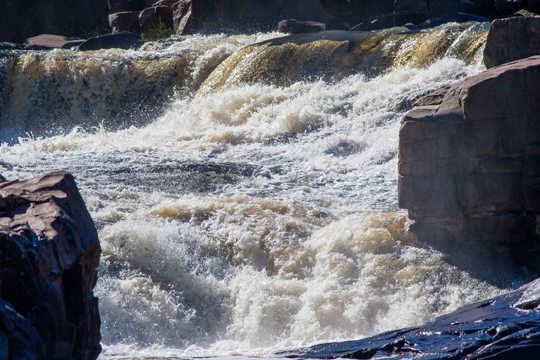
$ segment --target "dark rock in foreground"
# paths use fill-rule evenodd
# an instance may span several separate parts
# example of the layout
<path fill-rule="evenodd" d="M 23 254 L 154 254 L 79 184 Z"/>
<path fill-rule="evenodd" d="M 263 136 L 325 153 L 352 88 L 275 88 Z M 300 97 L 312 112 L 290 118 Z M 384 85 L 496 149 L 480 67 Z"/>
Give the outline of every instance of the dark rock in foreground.
<path fill-rule="evenodd" d="M 540 79 L 540 55 L 494 68 L 458 83 L 446 87 L 419 100 L 413 110 L 404 119 L 400 130 L 399 153 L 399 206 L 408 209 L 410 218 L 416 222 L 411 228 L 421 239 L 442 247 L 443 251 L 468 247 L 495 251 L 497 258 L 508 257 L 536 272 L 540 271 L 537 259 L 540 222 L 540 123 L 537 118 L 540 111 L 540 94 L 537 90 Z"/>
<path fill-rule="evenodd" d="M 515 360 L 538 359 L 540 355 L 540 312 L 537 307 L 540 303 L 540 279 L 508 294 L 461 308 L 451 314 L 440 317 L 423 326 L 393 331 L 362 340 L 318 345 L 307 349 L 281 354 L 291 358 L 312 358 L 329 359 L 334 358 L 371 359 L 498 359 Z"/>
<path fill-rule="evenodd" d="M 96 269 L 99 263 L 100 247 L 97 232 L 71 175 L 63 172 L 58 172 L 26 181 L 7 181 L 0 177 L 0 321 L 0 358 L 21 359 L 96 359 L 100 351 L 100 321 L 97 298 L 92 295 L 97 278 Z"/>

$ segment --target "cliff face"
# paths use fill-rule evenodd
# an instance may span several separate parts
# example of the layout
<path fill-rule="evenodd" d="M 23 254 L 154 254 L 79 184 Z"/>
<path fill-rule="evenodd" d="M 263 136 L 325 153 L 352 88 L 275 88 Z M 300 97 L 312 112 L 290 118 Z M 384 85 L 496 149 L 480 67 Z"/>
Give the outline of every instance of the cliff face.
<path fill-rule="evenodd" d="M 458 247 L 473 243 L 485 248 L 501 246 L 509 251 L 511 256 L 530 257 L 540 235 L 540 123 L 538 116 L 540 112 L 540 94 L 536 89 L 540 79 L 540 57 L 536 56 L 497 67 L 436 92 L 420 100 L 415 108 L 404 118 L 400 132 L 399 157 L 399 205 L 409 210 L 409 215 L 416 223 L 413 229 L 428 240 Z M 531 266 L 539 267 L 532 258 Z M 524 248 L 528 249 L 524 256 L 520 251 Z"/>
<path fill-rule="evenodd" d="M 100 351 L 100 322 L 97 299 L 92 295 L 97 278 L 97 268 L 101 252 L 97 232 L 71 175 L 63 172 L 58 172 L 26 181 L 0 181 L 0 318 L 3 325 L 0 329 L 0 352 L 12 358 L 25 355 L 27 359 L 96 359 Z"/>

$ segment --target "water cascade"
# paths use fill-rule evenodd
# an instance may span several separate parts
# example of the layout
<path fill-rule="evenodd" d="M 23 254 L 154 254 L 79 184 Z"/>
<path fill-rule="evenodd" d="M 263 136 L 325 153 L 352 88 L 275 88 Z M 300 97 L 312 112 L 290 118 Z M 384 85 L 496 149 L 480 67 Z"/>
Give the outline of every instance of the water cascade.
<path fill-rule="evenodd" d="M 6 176 L 24 177 L 62 167 L 74 173 L 99 231 L 104 253 L 97 290 L 103 321 L 104 358 L 143 356 L 194 356 L 263 355 L 324 341 L 357 338 L 400 327 L 418 324 L 464 304 L 497 294 L 517 280 L 484 266 L 481 280 L 451 264 L 444 255 L 420 243 L 406 231 L 410 220 L 397 207 L 397 143 L 401 117 L 421 95 L 482 70 L 479 55 L 486 35 L 486 24 L 448 25 L 415 33 L 400 28 L 370 33 L 333 32 L 316 35 L 276 38 L 277 34 L 245 36 L 195 36 L 148 45 L 141 51 L 104 51 L 80 54 L 67 51 L 13 54 L 3 60 L 1 127 L 13 127 L 35 121 L 44 126 L 49 115 L 67 126 L 61 134 L 44 137 L 21 137 L 16 144 L 4 143 L 0 148 L 0 168 Z M 135 104 L 151 105 L 170 97 L 145 124 L 124 120 L 114 131 L 107 127 L 115 112 L 137 117 L 141 111 Z M 22 100 L 20 109 L 7 102 L 6 91 Z M 82 125 L 101 123 L 106 125 L 89 129 Z"/>

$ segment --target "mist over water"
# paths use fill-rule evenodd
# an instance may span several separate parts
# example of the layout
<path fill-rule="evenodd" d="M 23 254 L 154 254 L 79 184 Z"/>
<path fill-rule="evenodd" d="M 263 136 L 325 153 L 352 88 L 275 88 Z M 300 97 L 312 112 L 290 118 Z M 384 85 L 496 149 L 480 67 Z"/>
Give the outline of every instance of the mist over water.
<path fill-rule="evenodd" d="M 421 245 L 406 231 L 410 221 L 397 205 L 397 149 L 400 120 L 421 95 L 483 70 L 474 56 L 452 57 L 460 48 L 470 48 L 464 37 L 477 42 L 483 28 L 455 30 L 455 37 L 444 48 L 428 55 L 432 57 L 415 67 L 400 60 L 385 71 L 372 74 L 356 71 L 338 76 L 276 81 L 276 77 L 226 83 L 197 92 L 203 81 L 238 71 L 225 59 L 247 44 L 271 38 L 277 35 L 189 37 L 178 43 L 149 45 L 145 51 L 160 53 L 176 51 L 188 60 L 190 90 L 178 91 L 161 115 L 147 125 L 116 130 L 76 128 L 65 134 L 41 138 L 21 138 L 17 144 L 0 146 L 0 168 L 7 177 L 22 177 L 62 168 L 73 172 L 97 226 L 104 251 L 97 288 L 103 324 L 104 358 L 124 356 L 268 356 L 274 352 L 325 341 L 357 338 L 392 329 L 422 323 L 459 306 L 499 293 L 501 289 L 449 264 L 441 253 Z M 419 47 L 399 38 L 401 49 Z M 437 29 L 432 40 L 441 39 Z"/>

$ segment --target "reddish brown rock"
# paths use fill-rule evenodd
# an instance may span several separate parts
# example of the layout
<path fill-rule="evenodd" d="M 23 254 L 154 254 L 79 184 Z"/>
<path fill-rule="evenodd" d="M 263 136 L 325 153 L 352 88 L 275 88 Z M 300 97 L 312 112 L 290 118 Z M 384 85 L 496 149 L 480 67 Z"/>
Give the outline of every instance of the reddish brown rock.
<path fill-rule="evenodd" d="M 34 344 L 28 342 L 26 359 L 96 359 L 100 351 L 100 322 L 97 299 L 92 295 L 97 278 L 97 268 L 101 251 L 96 230 L 77 188 L 72 176 L 64 172 L 58 172 L 25 181 L 0 181 L 0 256 L 0 316 L 5 324 L 10 321 L 10 307 L 21 320 L 22 333 L 12 327 L 0 327 L 0 336 L 9 339 L 0 343 L 0 352 L 7 348 L 10 358 L 20 358 L 14 352 L 20 345 L 18 339 L 26 333 L 33 338 Z M 45 357 L 39 352 L 44 350 Z M 36 332 L 40 336 L 31 336 Z"/>
<path fill-rule="evenodd" d="M 484 64 L 489 68 L 520 59 L 526 58 L 535 55 L 540 55 L 540 17 L 530 16 L 515 16 L 513 17 L 494 20 L 488 36 L 484 53 Z"/>
<path fill-rule="evenodd" d="M 538 117 L 540 110 L 540 94 L 537 90 L 540 79 L 540 55 L 494 68 L 458 83 L 444 88 L 418 101 L 415 108 L 404 118 L 400 132 L 399 157 L 399 206 L 409 210 L 410 217 L 417 222 L 412 229 L 429 232 L 432 239 L 442 236 L 455 242 L 473 242 L 504 246 L 511 251 L 524 244 L 531 244 L 540 239 L 540 123 Z"/>
<path fill-rule="evenodd" d="M 66 49 L 80 45 L 81 43 L 85 41 L 84 39 L 47 34 L 43 34 L 34 37 L 28 38 L 26 41 L 27 46 L 32 49 L 43 49 L 62 48 Z"/>

